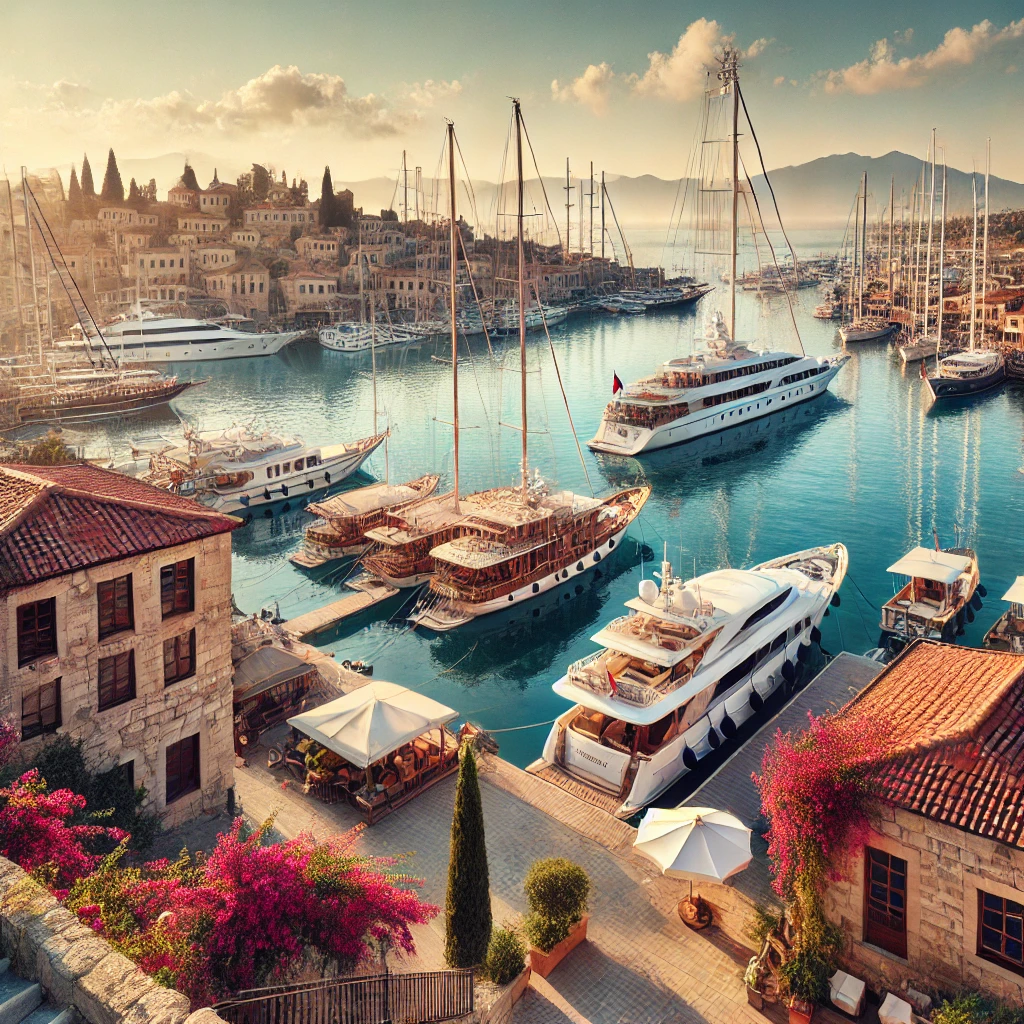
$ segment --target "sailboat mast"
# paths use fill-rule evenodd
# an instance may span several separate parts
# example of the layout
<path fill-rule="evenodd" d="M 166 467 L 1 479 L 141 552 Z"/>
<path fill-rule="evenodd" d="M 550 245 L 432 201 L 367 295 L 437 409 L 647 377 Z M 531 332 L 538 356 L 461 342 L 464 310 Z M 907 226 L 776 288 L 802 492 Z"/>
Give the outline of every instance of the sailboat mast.
<path fill-rule="evenodd" d="M 894 308 L 893 279 L 893 265 L 892 261 L 893 255 L 894 233 L 894 175 L 891 175 L 889 206 L 889 230 L 887 255 L 888 271 L 888 285 L 890 308 Z"/>
<path fill-rule="evenodd" d="M 454 480 L 454 506 L 457 513 L 459 510 L 459 411 L 458 386 L 458 332 L 456 316 L 457 262 L 456 189 L 454 155 L 454 124 L 449 119 L 447 123 L 448 141 L 450 217 L 450 314 L 453 388 Z"/>
<path fill-rule="evenodd" d="M 408 172 L 406 156 L 406 151 L 403 149 L 402 162 L 403 184 L 404 195 L 403 198 L 403 223 L 408 223 Z"/>
<path fill-rule="evenodd" d="M 930 307 L 930 278 L 935 206 L 935 141 L 936 133 L 933 127 L 931 137 L 930 156 L 931 174 L 928 225 L 926 264 L 924 287 L 924 323 L 926 333 L 929 327 Z"/>
<path fill-rule="evenodd" d="M 590 163 L 590 191 L 588 194 L 588 211 L 589 233 L 589 252 L 592 258 L 594 252 L 593 237 L 593 228 L 594 224 L 593 211 L 594 183 L 594 179 L 593 160 Z"/>
<path fill-rule="evenodd" d="M 860 214 L 860 206 L 861 198 L 859 185 L 855 203 L 853 247 L 848 294 L 848 299 L 851 320 L 854 319 L 855 314 L 859 315 L 854 302 L 855 286 L 857 279 Z"/>
<path fill-rule="evenodd" d="M 943 324 L 943 309 L 944 287 L 943 277 L 944 271 L 944 252 L 946 209 L 947 168 L 944 156 L 942 171 L 942 191 L 939 254 L 938 308 L 937 313 L 937 352 L 941 351 Z"/>
<path fill-rule="evenodd" d="M 522 119 L 519 99 L 513 99 L 516 133 L 517 187 L 517 248 L 518 282 L 521 400 L 522 457 L 522 499 L 526 502 L 528 491 L 528 459 L 527 442 L 528 436 L 527 407 L 526 344 L 526 299 L 524 233 L 524 187 L 522 137 Z"/>
<path fill-rule="evenodd" d="M 601 259 L 605 260 L 605 173 L 602 169 L 601 176 L 601 202 L 600 206 L 601 216 Z"/>
<path fill-rule="evenodd" d="M 727 46 L 720 61 L 721 69 L 718 76 L 724 88 L 731 90 L 733 99 L 732 120 L 732 149 L 730 247 L 730 310 L 729 331 L 732 338 L 736 338 L 736 287 L 738 252 L 738 237 L 739 187 L 738 183 L 739 165 L 738 129 L 739 122 L 738 57 L 737 51 Z"/>
<path fill-rule="evenodd" d="M 373 433 L 377 434 L 378 412 L 377 390 L 376 373 L 376 356 L 375 352 L 376 332 L 375 307 L 375 295 L 371 292 L 370 311 L 371 339 L 371 358 L 372 380 L 373 412 Z"/>
<path fill-rule="evenodd" d="M 970 342 L 969 347 L 972 352 L 975 347 L 977 300 L 977 226 L 978 214 L 976 174 L 972 171 L 973 217 L 972 252 L 971 288 Z"/>
<path fill-rule="evenodd" d="M 44 361 L 42 336 L 36 273 L 36 269 L 28 194 L 27 171 L 23 165 L 21 171 L 23 196 L 25 211 L 25 221 L 27 237 L 32 289 L 32 296 L 40 367 Z M 12 237 L 14 233 L 14 226 L 12 221 Z"/>
<path fill-rule="evenodd" d="M 571 184 L 569 159 L 567 156 L 566 161 L 566 184 L 565 188 L 566 196 L 566 233 L 564 251 L 564 262 L 568 263 L 569 259 L 571 222 L 570 223 L 571 197 Z"/>
<path fill-rule="evenodd" d="M 990 160 L 991 139 L 989 137 L 986 141 L 986 160 L 984 202 L 984 223 L 982 269 L 982 331 L 984 336 L 987 320 L 987 298 L 988 264 L 989 209 L 989 194 Z"/>
<path fill-rule="evenodd" d="M 868 196 L 867 189 L 867 171 L 863 175 L 862 191 L 863 195 L 861 253 L 860 275 L 858 285 L 858 316 L 863 317 L 863 304 L 865 280 L 865 270 L 867 259 L 867 200 Z"/>

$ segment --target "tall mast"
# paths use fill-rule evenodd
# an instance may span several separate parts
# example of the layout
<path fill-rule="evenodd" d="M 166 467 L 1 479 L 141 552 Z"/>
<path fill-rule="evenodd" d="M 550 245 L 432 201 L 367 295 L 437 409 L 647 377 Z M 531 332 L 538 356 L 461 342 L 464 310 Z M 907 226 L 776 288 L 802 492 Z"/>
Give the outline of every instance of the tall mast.
<path fill-rule="evenodd" d="M 457 513 L 459 510 L 459 411 L 458 388 L 458 334 L 456 317 L 457 261 L 456 190 L 454 155 L 454 124 L 449 119 L 447 123 L 449 167 L 450 231 L 450 312 L 453 388 L 454 478 L 454 506 Z"/>
<path fill-rule="evenodd" d="M 978 211 L 976 174 L 972 171 L 973 215 L 972 253 L 971 290 L 970 341 L 970 350 L 973 351 L 975 347 L 977 301 L 977 231 Z"/>
<path fill-rule="evenodd" d="M 406 157 L 406 152 L 403 148 L 402 161 L 403 187 L 404 191 L 403 206 L 403 223 L 408 223 L 408 171 Z"/>
<path fill-rule="evenodd" d="M 571 188 L 569 157 L 566 157 L 566 185 L 564 189 L 566 193 L 566 201 L 565 205 L 566 213 L 566 233 L 564 251 L 564 262 L 569 263 L 570 239 L 571 224 L 570 221 L 570 211 L 572 206 L 571 199 L 572 186 Z"/>
<path fill-rule="evenodd" d="M 924 205 L 926 165 L 923 163 L 918 190 L 917 217 L 917 231 L 915 261 L 915 329 L 916 331 L 916 318 L 921 309 L 921 292 L 920 287 L 921 269 L 920 262 L 922 243 L 924 216 Z M 927 333 L 927 324 L 925 315 L 924 333 Z"/>
<path fill-rule="evenodd" d="M 589 252 L 592 257 L 594 252 L 593 239 L 593 228 L 594 224 L 593 211 L 594 183 L 594 178 L 593 161 L 590 161 L 590 191 L 588 194 L 588 210 L 589 232 Z"/>
<path fill-rule="evenodd" d="M 520 348 L 521 406 L 522 456 L 522 499 L 526 502 L 528 490 L 527 411 L 526 340 L 526 303 L 524 233 L 524 190 L 522 136 L 522 119 L 519 99 L 513 99 L 516 135 L 517 185 L 517 253 L 518 275 L 519 330 Z"/>
<path fill-rule="evenodd" d="M 986 160 L 984 202 L 984 223 L 982 269 L 982 330 L 983 336 L 987 323 L 987 301 L 989 210 L 990 145 L 991 141 L 989 137 L 986 141 Z"/>
<path fill-rule="evenodd" d="M 36 269 L 28 194 L 27 171 L 23 165 L 21 170 L 26 229 L 28 244 L 28 253 L 31 273 L 32 295 L 40 367 L 44 363 L 42 335 L 36 275 Z M 12 236 L 14 232 L 14 226 L 12 221 Z"/>
<path fill-rule="evenodd" d="M 861 191 L 859 184 L 855 203 L 853 248 L 848 295 L 851 321 L 855 318 L 855 314 L 859 315 L 854 302 L 855 288 L 858 270 L 858 252 L 860 229 L 860 213 Z"/>
<path fill-rule="evenodd" d="M 738 53 L 732 48 L 727 46 L 720 60 L 720 70 L 717 77 L 723 84 L 723 89 L 731 90 L 733 100 L 732 119 L 732 150 L 730 244 L 730 310 L 729 331 L 732 338 L 736 338 L 736 286 L 738 251 L 738 211 L 739 191 L 738 184 L 739 162 L 738 132 L 739 118 L 738 67 Z"/>
<path fill-rule="evenodd" d="M 863 317 L 863 304 L 865 280 L 865 270 L 867 259 L 867 200 L 868 196 L 867 189 L 868 176 L 866 170 L 863 175 L 863 183 L 862 188 L 863 196 L 862 219 L 861 258 L 860 273 L 858 287 L 858 317 Z"/>
<path fill-rule="evenodd" d="M 925 333 L 929 328 L 930 305 L 930 279 L 935 203 L 935 144 L 936 132 L 933 127 L 931 137 L 930 156 L 931 174 L 929 208 L 928 231 L 925 280 L 924 285 L 924 293 Z"/>
<path fill-rule="evenodd" d="M 605 173 L 602 169 L 601 176 L 601 202 L 600 206 L 601 214 L 601 259 L 605 260 Z"/>
<path fill-rule="evenodd" d="M 894 173 L 891 177 L 889 204 L 889 231 L 887 256 L 888 268 L 888 284 L 890 308 L 894 308 L 893 279 L 893 265 L 892 261 L 893 253 L 894 231 Z"/>
<path fill-rule="evenodd" d="M 376 331 L 375 308 L 375 296 L 371 291 L 370 314 L 371 336 L 371 356 L 372 378 L 373 413 L 373 433 L 377 434 L 378 412 L 378 408 L 376 378 L 376 358 L 375 353 Z"/>
<path fill-rule="evenodd" d="M 937 355 L 941 348 L 943 321 L 943 307 L 944 285 L 943 279 L 944 269 L 944 250 L 946 206 L 947 170 L 944 156 L 942 170 L 942 191 L 939 254 L 938 310 L 937 315 Z"/>
<path fill-rule="evenodd" d="M 12 265 L 15 299 L 17 306 L 19 329 L 23 334 L 24 330 L 23 302 L 21 294 L 20 271 L 20 264 L 18 258 L 17 240 L 13 208 L 13 191 L 9 179 L 5 177 L 7 188 L 8 211 L 11 229 L 12 253 L 13 261 Z"/>

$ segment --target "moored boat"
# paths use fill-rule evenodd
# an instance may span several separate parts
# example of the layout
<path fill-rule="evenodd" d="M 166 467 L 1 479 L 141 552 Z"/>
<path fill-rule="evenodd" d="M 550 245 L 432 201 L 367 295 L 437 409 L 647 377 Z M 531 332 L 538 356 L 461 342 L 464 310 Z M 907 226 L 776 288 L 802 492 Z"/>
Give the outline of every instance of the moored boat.
<path fill-rule="evenodd" d="M 925 375 L 925 381 L 933 399 L 940 400 L 968 397 L 985 392 L 1002 384 L 1006 378 L 1005 360 L 1001 352 L 990 350 L 975 350 L 955 354 L 940 360 L 936 372 L 931 375 Z"/>
<path fill-rule="evenodd" d="M 839 332 L 844 344 L 887 340 L 899 330 L 899 325 L 891 322 L 887 318 L 870 316 L 856 319 L 840 328 Z"/>
<path fill-rule="evenodd" d="M 717 570 L 687 581 L 672 575 L 670 563 L 662 562 L 661 582 L 642 580 L 637 597 L 625 603 L 630 612 L 605 625 L 593 638 L 601 650 L 576 662 L 553 686 L 554 692 L 574 705 L 554 722 L 541 755 L 527 770 L 624 819 L 636 814 L 712 753 L 777 692 L 791 685 L 810 645 L 821 637 L 817 628 L 847 571 L 848 554 L 842 543 L 805 550 L 743 570 Z"/>
<path fill-rule="evenodd" d="M 1002 597 L 1003 602 L 1010 602 L 1010 607 L 986 633 L 983 644 L 987 648 L 1019 654 L 1024 654 L 1024 576 L 1019 576 Z"/>

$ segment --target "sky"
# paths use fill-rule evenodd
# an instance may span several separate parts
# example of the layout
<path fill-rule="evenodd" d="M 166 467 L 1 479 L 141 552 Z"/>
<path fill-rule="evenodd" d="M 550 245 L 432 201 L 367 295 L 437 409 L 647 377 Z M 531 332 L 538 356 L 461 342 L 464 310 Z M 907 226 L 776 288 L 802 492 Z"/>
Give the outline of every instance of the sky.
<path fill-rule="evenodd" d="M 108 146 L 124 161 L 180 152 L 220 163 L 223 178 L 257 161 L 307 177 L 316 195 L 325 163 L 338 181 L 396 174 L 403 151 L 430 176 L 438 167 L 446 117 L 453 118 L 468 172 L 477 179 L 497 180 L 507 133 L 511 95 L 518 95 L 542 172 L 563 174 L 565 158 L 615 174 L 680 177 L 692 146 L 706 64 L 729 41 L 741 51 L 743 92 L 769 168 L 842 152 L 879 156 L 894 149 L 922 156 L 934 126 L 952 167 L 984 162 L 985 136 L 992 136 L 992 172 L 1014 180 L 1024 179 L 1024 133 L 1020 129 L 1024 82 L 1024 11 L 1019 2 L 822 4 L 820 0 L 780 3 L 746 0 L 712 6 L 681 0 L 565 0 L 372 0 L 239 0 L 152 2 L 148 0 L 4 0 L 0 8 L 0 161 L 10 174 L 20 165 L 66 167 L 88 152 L 99 185 Z M 212 167 L 196 166 L 201 180 L 212 176 Z"/>

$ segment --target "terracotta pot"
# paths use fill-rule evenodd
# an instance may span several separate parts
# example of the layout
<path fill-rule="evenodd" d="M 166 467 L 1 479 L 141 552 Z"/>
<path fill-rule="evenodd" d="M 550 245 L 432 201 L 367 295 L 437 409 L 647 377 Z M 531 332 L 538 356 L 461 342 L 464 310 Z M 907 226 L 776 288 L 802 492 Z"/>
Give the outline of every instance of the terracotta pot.
<path fill-rule="evenodd" d="M 813 1003 L 807 1002 L 800 1000 L 795 1000 L 790 1003 L 789 1012 L 789 1020 L 790 1024 L 810 1024 L 813 1017 L 815 1007 Z"/>
<path fill-rule="evenodd" d="M 542 977 L 546 978 L 569 952 L 586 939 L 589 915 L 585 915 L 577 925 L 570 932 L 568 936 L 555 946 L 547 954 L 533 947 L 529 948 L 530 963 L 532 970 Z"/>
<path fill-rule="evenodd" d="M 762 1012 L 764 1005 L 764 996 L 760 991 L 747 985 L 746 988 L 748 1003 L 756 1009 Z"/>

